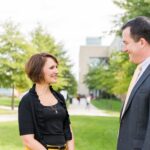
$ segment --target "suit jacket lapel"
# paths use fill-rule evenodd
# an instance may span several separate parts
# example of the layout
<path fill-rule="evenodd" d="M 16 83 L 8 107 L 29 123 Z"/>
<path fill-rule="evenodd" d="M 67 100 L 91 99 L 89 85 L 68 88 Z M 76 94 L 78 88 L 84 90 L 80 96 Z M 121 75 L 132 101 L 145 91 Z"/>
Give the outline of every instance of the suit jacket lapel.
<path fill-rule="evenodd" d="M 142 75 L 137 82 L 134 87 L 130 95 L 126 108 L 123 115 L 122 115 L 121 119 L 122 119 L 130 104 L 133 98 L 133 97 L 140 86 L 143 82 L 148 76 L 150 73 L 150 65 L 149 65 Z"/>

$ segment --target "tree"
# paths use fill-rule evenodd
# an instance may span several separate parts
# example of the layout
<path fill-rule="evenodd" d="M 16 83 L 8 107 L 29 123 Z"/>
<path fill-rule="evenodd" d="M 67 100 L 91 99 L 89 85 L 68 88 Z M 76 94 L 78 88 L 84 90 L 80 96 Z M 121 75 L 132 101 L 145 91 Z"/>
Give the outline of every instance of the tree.
<path fill-rule="evenodd" d="M 19 32 L 18 27 L 18 25 L 16 25 L 11 22 L 6 22 L 6 23 L 2 25 L 3 32 L 0 36 L 0 74 L 1 78 L 0 82 L 0 86 L 5 87 L 12 87 L 12 101 L 11 106 L 13 110 L 14 108 L 14 89 L 17 88 L 18 90 L 22 90 L 28 87 L 30 83 L 28 82 L 27 78 L 24 73 L 24 66 L 26 59 L 30 53 L 32 46 L 24 39 L 23 35 Z"/>
<path fill-rule="evenodd" d="M 128 61 L 128 57 L 127 54 L 120 52 L 116 52 L 111 55 L 109 59 L 108 64 L 107 66 L 99 64 L 95 67 L 90 69 L 88 73 L 85 77 L 85 82 L 90 90 L 97 89 L 95 90 L 100 90 L 105 92 L 111 94 L 118 96 L 125 94 L 127 90 L 128 86 L 134 71 L 135 67 L 135 65 L 134 65 Z"/>
<path fill-rule="evenodd" d="M 111 91 L 116 95 L 120 95 L 126 93 L 127 89 L 135 68 L 135 65 L 130 62 L 129 63 L 128 56 L 128 55 L 124 53 L 120 52 L 116 52 L 115 54 L 114 52 L 110 58 L 109 63 L 110 64 L 109 69 L 112 75 L 115 80 L 116 81 L 112 84 L 112 88 Z"/>
<path fill-rule="evenodd" d="M 77 86 L 75 78 L 72 74 L 71 71 L 71 65 L 69 59 L 66 57 L 61 45 L 55 43 L 55 40 L 46 32 L 40 26 L 36 28 L 34 32 L 32 32 L 32 36 L 31 41 L 25 39 L 25 37 L 19 30 L 19 25 L 15 25 L 13 22 L 9 21 L 2 25 L 1 27 L 3 31 L 0 35 L 0 76 L 1 80 L 0 81 L 0 86 L 3 87 L 8 88 L 12 87 L 12 102 L 11 106 L 13 110 L 14 108 L 14 89 L 18 90 L 23 91 L 27 89 L 31 86 L 31 82 L 27 77 L 24 71 L 24 67 L 26 62 L 29 58 L 32 55 L 39 52 L 47 52 L 52 54 L 57 57 L 59 62 L 60 62 L 59 69 L 59 79 L 58 83 L 55 88 L 59 90 L 60 90 L 66 87 L 67 88 L 69 92 L 76 92 L 76 88 Z"/>
<path fill-rule="evenodd" d="M 50 53 L 55 56 L 58 60 L 59 64 L 58 68 L 59 70 L 59 76 L 58 81 L 56 85 L 54 85 L 55 89 L 60 90 L 64 89 L 68 91 L 69 93 L 74 95 L 76 93 L 77 89 L 77 83 L 75 79 L 75 78 L 71 72 L 71 69 L 72 65 L 71 65 L 69 60 L 67 56 L 66 57 L 66 53 L 63 49 L 63 47 L 61 44 L 57 44 L 52 36 L 42 28 L 43 27 L 39 25 L 31 34 L 32 35 L 32 39 L 31 41 L 34 46 L 35 47 L 36 47 L 37 52 L 46 52 Z"/>
<path fill-rule="evenodd" d="M 86 79 L 85 81 L 89 88 L 90 89 L 96 89 L 105 90 L 106 92 L 114 94 L 118 96 L 119 95 L 123 95 L 126 93 L 135 68 L 135 65 L 129 62 L 127 54 L 125 54 L 121 52 L 115 52 L 117 53 L 113 53 L 109 59 L 108 67 L 107 69 L 103 66 L 100 65 L 95 68 L 90 69 L 89 73 L 87 74 Z M 114 0 L 114 3 L 118 6 L 124 10 L 124 13 L 116 16 L 115 19 L 115 26 L 121 28 L 122 24 L 130 19 L 131 19 L 138 16 L 146 16 L 150 17 L 150 0 Z M 116 31 L 117 35 L 119 33 L 120 35 L 120 30 L 115 29 L 113 29 L 118 31 Z"/>
<path fill-rule="evenodd" d="M 116 24 L 122 25 L 122 24 L 130 19 L 131 19 L 138 16 L 148 16 L 149 18 L 150 14 L 150 0 L 114 0 L 113 2 L 119 7 L 123 9 L 124 11 L 124 13 L 119 16 L 121 17 L 117 18 L 118 19 L 114 22 L 116 22 Z"/>
<path fill-rule="evenodd" d="M 150 0 L 114 0 L 114 3 L 119 7 L 124 10 L 124 12 L 122 15 L 121 13 L 119 17 L 117 17 L 116 16 L 117 20 L 115 20 L 115 26 L 118 26 L 119 24 L 119 29 L 125 23 L 123 22 L 127 22 L 129 20 L 138 16 L 145 16 L 150 17 Z M 116 66 L 120 67 L 115 71 L 114 71 L 117 77 L 118 77 L 117 80 L 116 85 L 113 89 L 113 90 L 115 93 L 119 93 L 121 94 L 126 93 L 127 89 L 128 86 L 130 81 L 133 74 L 134 68 L 135 70 L 135 65 L 131 64 L 128 60 L 128 57 L 124 57 L 125 55 L 126 54 L 122 54 L 120 55 L 119 53 L 115 56 L 116 58 L 115 62 L 113 59 L 111 60 L 114 64 L 111 65 L 115 68 Z M 117 35 L 119 33 L 120 35 L 120 29 L 118 30 L 116 31 Z M 118 59 L 122 60 L 119 63 Z M 119 84 L 120 83 L 122 84 Z"/>
<path fill-rule="evenodd" d="M 110 78 L 109 80 L 110 75 L 109 64 L 104 63 L 106 64 L 102 63 L 104 62 L 99 62 L 98 64 L 93 67 L 94 66 L 89 67 L 89 72 L 85 75 L 85 79 L 84 81 L 90 90 L 99 90 L 99 91 L 107 93 L 112 94 L 111 89 L 112 88 L 110 82 L 109 83 L 110 79 L 114 79 L 115 78 Z"/>

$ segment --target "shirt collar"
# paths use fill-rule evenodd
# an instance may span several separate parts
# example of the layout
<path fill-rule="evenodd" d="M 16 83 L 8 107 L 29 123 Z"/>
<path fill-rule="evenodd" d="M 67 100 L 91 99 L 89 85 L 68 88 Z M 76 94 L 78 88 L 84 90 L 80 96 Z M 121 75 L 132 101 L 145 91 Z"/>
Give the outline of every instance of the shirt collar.
<path fill-rule="evenodd" d="M 148 66 L 150 63 L 150 57 L 146 58 L 143 62 L 139 64 L 142 68 L 142 70 L 145 70 Z"/>

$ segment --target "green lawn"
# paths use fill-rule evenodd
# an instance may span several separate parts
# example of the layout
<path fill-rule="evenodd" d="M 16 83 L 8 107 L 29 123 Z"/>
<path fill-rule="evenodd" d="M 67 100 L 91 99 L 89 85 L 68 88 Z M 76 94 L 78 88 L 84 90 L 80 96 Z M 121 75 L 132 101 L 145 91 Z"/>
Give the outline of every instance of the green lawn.
<path fill-rule="evenodd" d="M 77 150 L 116 150 L 116 143 L 118 127 L 119 123 L 118 122 L 118 118 L 104 117 L 81 117 L 75 116 L 77 117 L 72 117 L 73 130 L 75 135 L 76 149 Z"/>
<path fill-rule="evenodd" d="M 11 106 L 11 97 L 0 97 L 0 105 L 9 106 Z M 19 102 L 19 99 L 17 98 L 15 98 L 15 106 L 18 106 Z"/>
<path fill-rule="evenodd" d="M 9 114 L 16 114 L 18 112 L 15 110 L 11 110 L 11 107 L 10 110 L 2 109 L 0 109 L 0 115 L 3 115 L 6 114 L 4 115 Z"/>
<path fill-rule="evenodd" d="M 116 146 L 117 132 L 119 124 L 118 122 L 118 118 L 106 117 L 98 117 L 78 116 L 72 116 L 71 119 L 74 133 L 75 139 L 76 150 L 115 150 Z M 17 122 L 7 122 L 5 123 L 0 123 L 0 150 L 21 150 L 22 148 L 22 144 L 18 134 L 18 131 Z"/>
<path fill-rule="evenodd" d="M 121 101 L 117 100 L 109 99 L 102 99 L 98 100 L 93 100 L 91 101 L 93 105 L 102 110 L 108 111 L 109 112 L 113 111 L 114 112 L 120 112 L 122 104 Z"/>
<path fill-rule="evenodd" d="M 0 150 L 21 150 L 22 148 L 22 144 L 20 140 L 20 138 L 18 134 L 18 131 L 17 122 L 1 122 L 0 125 Z"/>

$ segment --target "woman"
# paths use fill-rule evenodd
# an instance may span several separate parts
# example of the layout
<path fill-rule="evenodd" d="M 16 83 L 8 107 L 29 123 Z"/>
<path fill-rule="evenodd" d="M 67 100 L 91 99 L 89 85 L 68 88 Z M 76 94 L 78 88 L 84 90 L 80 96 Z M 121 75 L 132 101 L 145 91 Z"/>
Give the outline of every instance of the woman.
<path fill-rule="evenodd" d="M 25 70 L 28 76 L 32 81 L 34 83 L 32 87 L 27 94 L 25 94 L 20 102 L 18 111 L 19 117 L 19 128 L 20 134 L 26 149 L 31 150 L 74 150 L 74 141 L 70 125 L 70 121 L 67 109 L 66 108 L 64 97 L 59 93 L 54 90 L 51 85 L 57 81 L 58 71 L 57 67 L 58 63 L 57 59 L 53 56 L 47 53 L 40 53 L 32 56 L 27 63 L 25 67 Z"/>

